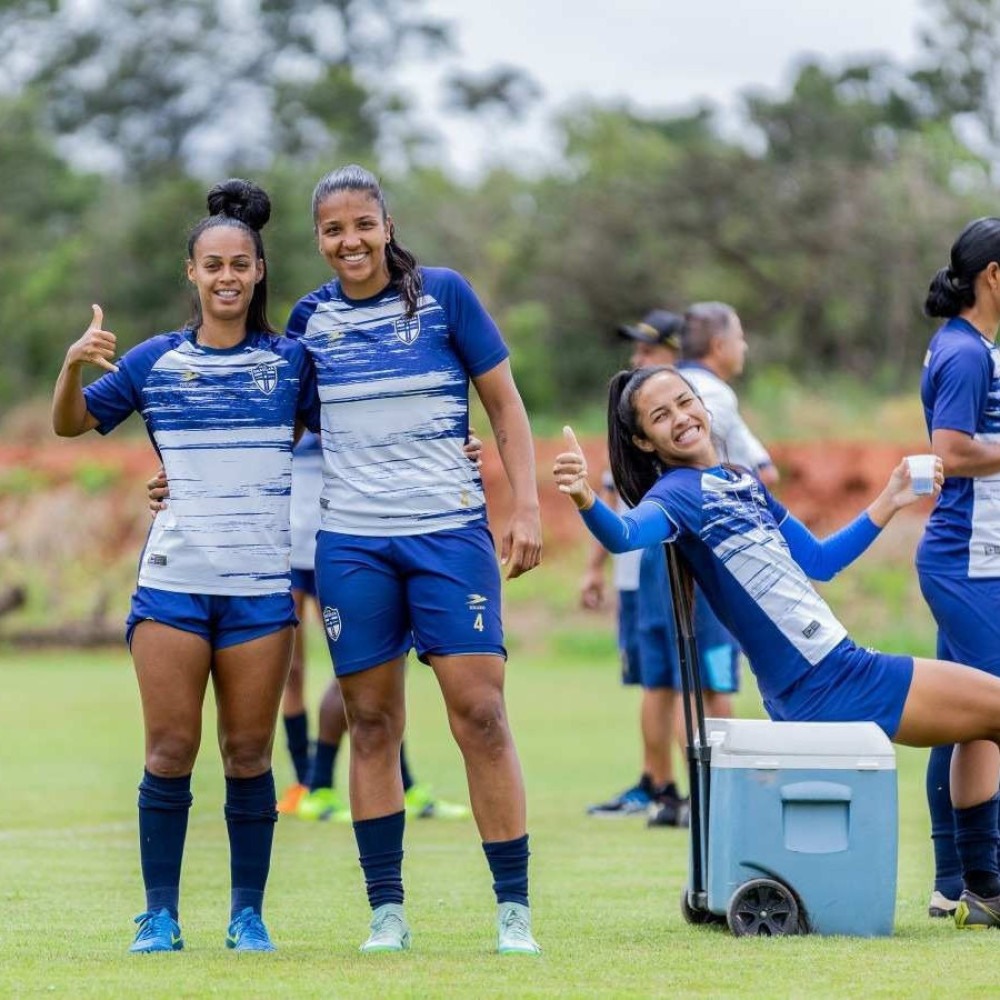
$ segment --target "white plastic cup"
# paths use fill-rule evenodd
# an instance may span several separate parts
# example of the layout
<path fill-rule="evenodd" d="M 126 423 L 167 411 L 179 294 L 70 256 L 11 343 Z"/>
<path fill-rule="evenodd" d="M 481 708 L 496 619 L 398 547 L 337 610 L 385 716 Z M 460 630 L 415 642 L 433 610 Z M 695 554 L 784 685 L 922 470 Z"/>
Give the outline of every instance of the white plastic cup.
<path fill-rule="evenodd" d="M 933 493 L 934 488 L 936 465 L 936 456 L 932 454 L 908 455 L 906 459 L 910 473 L 913 492 L 917 495 L 929 495 Z"/>

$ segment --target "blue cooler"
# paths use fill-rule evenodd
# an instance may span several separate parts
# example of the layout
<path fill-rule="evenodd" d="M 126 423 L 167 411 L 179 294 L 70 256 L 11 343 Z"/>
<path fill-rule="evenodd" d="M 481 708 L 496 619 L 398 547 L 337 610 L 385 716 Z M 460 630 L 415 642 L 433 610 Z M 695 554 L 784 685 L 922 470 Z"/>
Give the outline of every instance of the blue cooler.
<path fill-rule="evenodd" d="M 897 780 L 894 747 L 875 723 L 802 723 L 733 719 L 707 719 L 706 729 L 711 751 L 707 865 L 707 908 L 714 914 L 727 914 L 742 901 L 742 887 L 750 886 L 751 911 L 768 897 L 755 895 L 756 887 L 780 883 L 791 891 L 798 909 L 798 930 L 857 936 L 890 935 L 893 930 L 897 869 Z"/>

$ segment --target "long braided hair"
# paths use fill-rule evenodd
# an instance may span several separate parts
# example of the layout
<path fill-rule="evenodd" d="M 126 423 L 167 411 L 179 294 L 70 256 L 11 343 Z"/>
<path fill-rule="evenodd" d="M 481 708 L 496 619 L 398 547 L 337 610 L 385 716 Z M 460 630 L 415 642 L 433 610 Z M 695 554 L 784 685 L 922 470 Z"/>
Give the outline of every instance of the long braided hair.
<path fill-rule="evenodd" d="M 356 191 L 365 193 L 378 203 L 384 223 L 389 219 L 385 198 L 378 180 L 373 173 L 356 164 L 349 164 L 327 174 L 319 180 L 314 189 L 312 199 L 312 212 L 315 225 L 317 225 L 320 206 L 330 195 L 343 191 Z M 422 290 L 422 279 L 416 259 L 413 254 L 396 240 L 394 226 L 389 224 L 389 241 L 386 246 L 386 260 L 391 286 L 397 290 L 405 304 L 407 317 L 412 317 L 416 312 Z"/>

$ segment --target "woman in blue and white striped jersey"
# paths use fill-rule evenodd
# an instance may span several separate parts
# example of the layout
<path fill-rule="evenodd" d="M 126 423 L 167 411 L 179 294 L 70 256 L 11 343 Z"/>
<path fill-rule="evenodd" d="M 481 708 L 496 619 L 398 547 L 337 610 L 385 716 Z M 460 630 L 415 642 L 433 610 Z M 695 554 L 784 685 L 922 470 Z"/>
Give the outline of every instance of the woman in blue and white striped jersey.
<path fill-rule="evenodd" d="M 209 678 L 216 692 L 219 743 L 224 765 L 232 879 L 231 920 L 225 944 L 240 951 L 274 950 L 261 916 L 276 815 L 271 753 L 279 704 L 287 673 L 295 623 L 289 576 L 291 453 L 297 423 L 317 425 L 314 367 L 302 345 L 276 334 L 267 320 L 267 270 L 260 230 L 271 214 L 268 195 L 250 182 L 232 180 L 216 186 L 208 195 L 209 215 L 194 227 L 188 241 L 187 277 L 196 291 L 194 317 L 184 328 L 148 338 L 114 363 L 116 341 L 95 305 L 91 326 L 68 350 L 53 396 L 53 426 L 62 437 L 93 430 L 107 434 L 133 412 L 140 414 L 173 488 L 170 504 L 154 518 L 142 555 L 126 631 L 139 685 L 145 726 L 145 772 L 139 788 L 139 831 L 146 904 L 131 951 L 177 951 L 184 946 L 178 922 L 179 878 L 191 798 L 191 775 L 201 740 L 202 705 Z M 83 388 L 82 371 L 87 364 L 105 370 L 100 378 Z"/>

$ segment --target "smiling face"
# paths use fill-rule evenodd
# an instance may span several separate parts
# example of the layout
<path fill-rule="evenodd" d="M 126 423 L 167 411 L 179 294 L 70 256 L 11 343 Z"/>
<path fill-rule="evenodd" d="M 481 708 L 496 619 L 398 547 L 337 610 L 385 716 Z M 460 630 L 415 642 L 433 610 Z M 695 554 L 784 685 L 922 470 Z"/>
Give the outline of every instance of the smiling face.
<path fill-rule="evenodd" d="M 315 221 L 319 250 L 339 279 L 344 292 L 351 298 L 361 299 L 375 295 L 389 284 L 389 273 L 386 258 L 386 249 L 391 230 L 391 219 L 384 217 L 379 202 L 366 191 L 342 190 L 331 194 L 317 206 Z"/>
<path fill-rule="evenodd" d="M 633 436 L 633 443 L 641 450 L 656 454 L 665 465 L 707 468 L 717 464 L 717 458 L 710 434 L 710 418 L 700 399 L 685 380 L 675 372 L 660 372 L 648 378 L 632 396 L 632 405 L 641 435 Z"/>
<path fill-rule="evenodd" d="M 245 320 L 256 285 L 264 277 L 264 262 L 258 257 L 251 235 L 243 229 L 229 225 L 218 225 L 206 229 L 198 238 L 194 246 L 193 258 L 187 261 L 187 276 L 196 287 L 200 302 L 203 321 L 210 321 L 230 323 L 236 320 Z"/>

